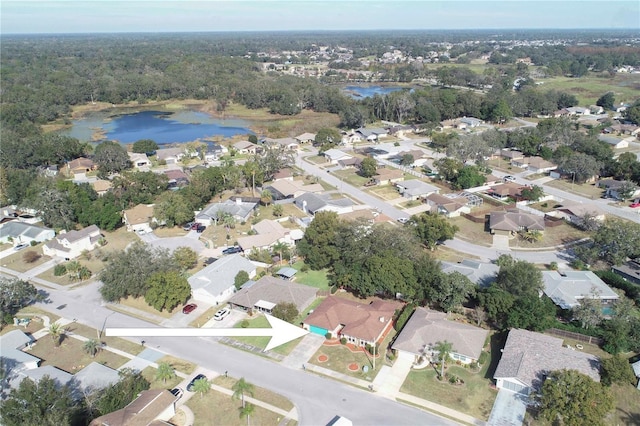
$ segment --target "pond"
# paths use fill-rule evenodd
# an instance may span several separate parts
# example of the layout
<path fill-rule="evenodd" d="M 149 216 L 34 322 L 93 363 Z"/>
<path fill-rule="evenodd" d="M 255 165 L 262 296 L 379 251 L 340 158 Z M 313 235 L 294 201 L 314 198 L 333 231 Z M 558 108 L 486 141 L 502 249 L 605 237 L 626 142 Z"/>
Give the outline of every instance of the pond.
<path fill-rule="evenodd" d="M 370 97 L 374 96 L 375 94 L 384 95 L 388 94 L 395 91 L 399 91 L 404 89 L 403 87 L 393 86 L 388 86 L 386 87 L 374 85 L 370 86 L 361 86 L 352 85 L 346 86 L 343 90 L 351 97 L 356 99 Z"/>
<path fill-rule="evenodd" d="M 112 140 L 127 144 L 135 142 L 141 139 L 150 139 L 160 144 L 183 143 L 218 136 L 227 137 L 254 133 L 248 128 L 252 123 L 246 120 L 234 119 L 219 119 L 202 112 L 192 111 L 169 112 L 157 111 L 143 111 L 113 116 L 106 113 L 93 113 L 81 119 L 72 121 L 72 128 L 63 132 L 66 135 L 77 138 L 82 141 L 91 141 Z M 100 137 L 94 138 L 95 134 Z"/>

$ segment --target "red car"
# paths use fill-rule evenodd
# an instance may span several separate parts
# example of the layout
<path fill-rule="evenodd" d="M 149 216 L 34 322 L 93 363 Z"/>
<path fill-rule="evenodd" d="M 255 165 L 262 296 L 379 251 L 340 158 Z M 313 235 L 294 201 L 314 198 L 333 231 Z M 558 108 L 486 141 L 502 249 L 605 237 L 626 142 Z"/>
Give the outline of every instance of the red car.
<path fill-rule="evenodd" d="M 636 208 L 640 207 L 640 202 L 636 202 L 631 204 L 630 205 L 631 208 Z"/>
<path fill-rule="evenodd" d="M 184 315 L 185 314 L 188 314 L 195 310 L 197 307 L 197 305 L 192 303 L 184 306 L 182 311 Z"/>

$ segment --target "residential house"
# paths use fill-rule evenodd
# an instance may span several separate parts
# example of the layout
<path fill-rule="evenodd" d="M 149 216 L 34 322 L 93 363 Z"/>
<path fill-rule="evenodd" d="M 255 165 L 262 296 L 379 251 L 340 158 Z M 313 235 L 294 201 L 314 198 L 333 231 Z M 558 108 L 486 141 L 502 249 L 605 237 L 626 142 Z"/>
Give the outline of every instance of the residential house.
<path fill-rule="evenodd" d="M 521 185 L 514 182 L 506 182 L 501 184 L 493 186 L 485 192 L 486 194 L 491 196 L 502 201 L 506 201 L 510 198 L 516 199 L 519 198 L 522 191 L 526 186 Z"/>
<path fill-rule="evenodd" d="M 363 220 L 369 224 L 373 224 L 376 220 L 376 218 L 381 217 L 379 212 L 370 208 L 364 208 L 355 210 L 351 212 L 343 213 L 339 214 L 340 219 L 351 221 L 359 221 Z M 381 218 L 381 221 L 387 221 L 389 218 Z"/>
<path fill-rule="evenodd" d="M 250 261 L 240 254 L 231 254 L 233 255 L 223 256 L 203 269 L 190 276 L 188 280 L 192 290 L 192 297 L 197 300 L 213 305 L 225 302 L 233 295 L 236 289 L 234 284 L 236 275 L 241 271 L 247 272 L 250 279 L 255 277 L 257 267 Z"/>
<path fill-rule="evenodd" d="M 235 220 L 243 222 L 248 221 L 253 213 L 257 208 L 259 202 L 253 201 L 244 201 L 240 196 L 234 200 L 227 200 L 223 202 L 213 203 L 208 205 L 202 210 L 196 213 L 195 218 L 196 222 L 203 224 L 208 226 L 214 224 L 226 214 L 233 216 Z"/>
<path fill-rule="evenodd" d="M 179 397 L 174 395 L 166 389 L 151 389 L 140 392 L 139 396 L 125 407 L 121 409 L 96 418 L 90 422 L 90 426 L 150 426 L 163 425 L 176 414 L 175 404 Z"/>
<path fill-rule="evenodd" d="M 185 186 L 189 184 L 189 179 L 188 175 L 179 169 L 169 169 L 171 170 L 166 170 L 162 173 L 167 176 L 168 180 L 168 189 L 178 189 Z"/>
<path fill-rule="evenodd" d="M 73 379 L 81 390 L 89 390 L 102 389 L 110 386 L 118 382 L 120 378 L 118 371 L 97 362 L 92 362 L 73 375 Z"/>
<path fill-rule="evenodd" d="M 377 141 L 381 138 L 388 136 L 388 130 L 381 128 L 358 128 L 355 132 L 359 133 L 364 140 L 371 141 Z"/>
<path fill-rule="evenodd" d="M 266 275 L 257 281 L 243 287 L 229 300 L 229 304 L 234 307 L 249 311 L 257 311 L 266 313 L 270 313 L 275 306 L 280 303 L 293 303 L 299 312 L 303 312 L 317 297 L 317 288 Z"/>
<path fill-rule="evenodd" d="M 315 142 L 316 134 L 307 132 L 302 134 L 295 137 L 296 141 L 301 144 L 312 144 Z"/>
<path fill-rule="evenodd" d="M 505 159 L 510 161 L 519 160 L 524 158 L 524 154 L 521 152 L 516 150 L 508 149 L 510 148 L 505 148 L 500 151 L 500 153 L 501 157 Z"/>
<path fill-rule="evenodd" d="M 615 133 L 619 135 L 637 136 L 640 135 L 640 126 L 632 124 L 615 124 L 604 130 L 608 133 Z M 626 139 L 632 143 L 633 139 Z"/>
<path fill-rule="evenodd" d="M 299 144 L 297 140 L 289 137 L 290 138 L 277 138 L 279 139 L 265 138 L 263 143 L 268 146 L 278 146 L 288 150 L 295 151 L 299 150 Z"/>
<path fill-rule="evenodd" d="M 145 153 L 138 153 L 128 152 L 129 159 L 135 168 L 141 171 L 148 171 L 151 166 L 151 162 Z"/>
<path fill-rule="evenodd" d="M 98 179 L 96 180 L 91 182 L 91 185 L 96 192 L 98 196 L 102 196 L 108 192 L 112 187 L 112 185 L 111 181 L 107 180 Z"/>
<path fill-rule="evenodd" d="M 594 220 L 601 222 L 605 221 L 605 212 L 595 205 L 579 203 L 571 203 L 569 204 L 558 207 L 553 211 L 546 214 L 549 216 L 562 218 L 569 222 L 581 227 L 583 224 L 585 216 L 589 216 Z"/>
<path fill-rule="evenodd" d="M 250 154 L 248 155 L 253 155 L 257 153 L 259 148 L 260 147 L 256 144 L 252 143 L 248 141 L 243 140 L 235 143 L 232 145 L 235 150 L 240 154 L 245 155 Z"/>
<path fill-rule="evenodd" d="M 339 165 L 344 169 L 355 168 L 359 168 L 362 161 L 362 159 L 358 157 L 349 157 L 351 158 L 346 158 L 339 160 L 338 161 L 338 165 Z"/>
<path fill-rule="evenodd" d="M 621 265 L 613 266 L 611 271 L 620 276 L 627 281 L 631 282 L 635 284 L 640 285 L 640 259 L 635 260 L 630 260 L 626 262 Z"/>
<path fill-rule="evenodd" d="M 545 229 L 544 217 L 539 216 L 523 212 L 517 209 L 502 211 L 495 211 L 490 213 L 489 226 L 492 234 L 505 235 L 511 235 L 520 231 L 536 231 L 543 232 Z"/>
<path fill-rule="evenodd" d="M 400 138 L 404 136 L 408 133 L 412 133 L 416 130 L 413 126 L 407 125 L 395 125 L 387 128 L 388 134 L 395 136 Z"/>
<path fill-rule="evenodd" d="M 587 375 L 596 381 L 600 382 L 599 367 L 599 361 L 596 356 L 564 347 L 563 339 L 535 332 L 518 329 L 511 329 L 494 375 L 497 388 L 527 395 L 535 390 L 539 390 L 548 374 L 552 372 L 567 369 L 575 370 Z"/>
<path fill-rule="evenodd" d="M 418 306 L 393 343 L 392 349 L 396 351 L 399 357 L 418 363 L 420 358 L 425 357 L 435 360 L 438 353 L 435 347 L 438 343 L 446 341 L 452 343 L 452 350 L 449 356 L 454 360 L 464 364 L 468 364 L 478 361 L 488 335 L 488 330 L 467 324 L 448 320 L 446 313 L 435 311 Z"/>
<path fill-rule="evenodd" d="M 294 179 L 294 175 L 292 170 L 288 168 L 284 168 L 279 170 L 275 172 L 273 176 L 272 181 L 276 182 L 277 181 L 284 180 L 293 181 Z"/>
<path fill-rule="evenodd" d="M 490 186 L 494 186 L 504 183 L 503 179 L 491 174 L 489 175 L 485 175 L 485 185 Z"/>
<path fill-rule="evenodd" d="M 426 203 L 431 207 L 431 211 L 443 215 L 448 218 L 458 217 L 463 213 L 470 213 L 471 209 L 467 204 L 468 200 L 464 197 L 453 197 L 453 198 L 437 193 L 431 193 L 426 198 Z"/>
<path fill-rule="evenodd" d="M 544 293 L 549 298 L 558 306 L 563 309 L 572 309 L 580 305 L 581 300 L 588 298 L 594 298 L 599 299 L 603 306 L 609 306 L 615 303 L 619 298 L 618 294 L 603 282 L 600 278 L 590 271 L 543 271 Z"/>
<path fill-rule="evenodd" d="M 404 172 L 398 169 L 382 167 L 377 169 L 376 173 L 373 177 L 373 181 L 378 185 L 385 185 L 394 183 L 399 182 L 404 180 Z"/>
<path fill-rule="evenodd" d="M 629 197 L 626 197 L 626 199 L 634 199 L 640 196 L 640 188 L 634 183 L 630 181 L 621 181 L 613 179 L 604 179 L 597 182 L 597 186 L 605 190 L 604 196 L 607 197 L 612 198 L 623 201 L 623 197 L 621 194 L 626 187 L 634 188 L 631 192 Z"/>
<path fill-rule="evenodd" d="M 634 137 L 630 137 L 622 138 L 614 135 L 598 134 L 598 140 L 606 143 L 614 149 L 623 149 L 629 147 L 629 142 L 633 142 L 637 139 Z"/>
<path fill-rule="evenodd" d="M 313 215 L 320 211 L 333 211 L 339 214 L 345 213 L 353 211 L 354 202 L 347 198 L 331 199 L 329 195 L 310 193 L 306 193 L 301 195 L 294 200 L 295 205 L 304 212 L 308 214 Z"/>
<path fill-rule="evenodd" d="M 480 287 L 486 287 L 495 281 L 497 274 L 499 270 L 499 266 L 493 263 L 486 263 L 468 259 L 465 259 L 458 263 L 445 261 L 441 262 L 441 268 L 443 272 L 449 274 L 449 273 L 458 272 L 464 275 Z"/>
<path fill-rule="evenodd" d="M 360 133 L 353 130 L 349 130 L 351 131 L 345 132 L 346 131 L 341 132 L 342 136 L 341 143 L 341 145 L 347 145 L 351 144 L 353 145 L 360 142 L 364 140 L 364 137 Z"/>
<path fill-rule="evenodd" d="M 638 378 L 637 389 L 639 389 L 640 391 L 640 360 L 637 361 L 631 364 L 635 377 Z"/>
<path fill-rule="evenodd" d="M 205 152 L 204 157 L 205 163 L 210 164 L 218 160 L 222 156 L 227 153 L 228 153 L 228 149 L 224 146 L 216 144 L 209 143 Z"/>
<path fill-rule="evenodd" d="M 279 222 L 267 219 L 265 219 L 252 226 L 252 230 L 256 233 L 253 235 L 242 236 L 237 239 L 239 246 L 246 252 L 256 249 L 258 250 L 267 249 L 278 243 L 283 243 L 292 246 L 305 235 L 300 229 L 291 229 L 283 227 Z"/>
<path fill-rule="evenodd" d="M 14 206 L 3 206 L 5 207 L 0 207 L 0 224 L 3 224 L 10 221 L 15 220 L 18 218 L 18 214 L 15 209 Z"/>
<path fill-rule="evenodd" d="M 272 182 L 269 186 L 265 187 L 272 193 L 273 200 L 278 200 L 290 198 L 295 198 L 307 192 L 316 193 L 320 193 L 324 191 L 324 189 L 321 184 L 311 184 L 305 185 L 303 181 L 295 180 L 279 180 Z"/>
<path fill-rule="evenodd" d="M 86 173 L 98 169 L 94 162 L 90 159 L 84 157 L 80 157 L 75 159 L 68 162 L 67 164 L 67 168 L 70 173 L 75 174 L 82 173 Z"/>
<path fill-rule="evenodd" d="M 176 164 L 185 156 L 184 152 L 182 148 L 164 148 L 156 150 L 156 159 L 160 162 L 169 165 Z"/>
<path fill-rule="evenodd" d="M 394 155 L 395 160 L 399 163 L 406 157 L 410 156 L 412 159 L 410 164 L 405 164 L 406 166 L 415 167 L 420 167 L 426 164 L 427 160 L 424 156 L 424 152 L 420 150 L 410 150 L 406 151 L 401 151 Z"/>
<path fill-rule="evenodd" d="M 340 150 L 332 148 L 322 153 L 322 155 L 326 158 L 330 165 L 331 164 L 336 164 L 339 162 L 338 161 L 352 158 L 352 156 Z"/>
<path fill-rule="evenodd" d="M 15 245 L 24 243 L 29 244 L 33 241 L 37 243 L 49 240 L 55 237 L 55 232 L 53 229 L 42 227 L 16 220 L 13 220 L 0 224 L 0 243 L 4 244 L 5 243 L 11 242 Z"/>
<path fill-rule="evenodd" d="M 422 199 L 426 198 L 429 194 L 438 194 L 441 189 L 437 187 L 424 182 L 418 179 L 412 179 L 401 182 L 396 183 L 396 186 L 401 194 L 406 198 L 414 200 Z"/>
<path fill-rule="evenodd" d="M 591 111 L 587 108 L 581 107 L 567 107 L 566 109 L 569 113 L 571 115 L 583 116 L 584 115 L 590 115 Z"/>
<path fill-rule="evenodd" d="M 0 348 L 2 348 L 0 355 L 0 361 L 5 371 L 3 380 L 10 378 L 25 370 L 29 370 L 39 368 L 40 359 L 22 350 L 30 347 L 35 343 L 35 339 L 20 330 L 16 329 L 8 332 L 0 336 Z"/>
<path fill-rule="evenodd" d="M 73 259 L 79 257 L 83 252 L 92 250 L 100 245 L 100 240 L 103 238 L 100 229 L 95 224 L 78 231 L 74 230 L 66 232 L 59 233 L 57 237 L 43 245 L 43 254 L 52 257 L 58 257 L 66 259 Z"/>
<path fill-rule="evenodd" d="M 531 157 L 527 157 L 515 159 L 510 162 L 515 167 L 522 168 L 530 171 L 536 173 L 545 173 L 558 168 L 557 164 L 555 164 L 549 161 L 545 160 L 541 157 L 537 156 L 533 156 Z"/>
<path fill-rule="evenodd" d="M 484 121 L 473 117 L 464 117 L 459 119 L 459 123 L 466 125 L 466 127 L 470 128 L 474 128 L 479 126 L 484 123 Z"/>
<path fill-rule="evenodd" d="M 17 389 L 22 381 L 27 378 L 38 384 L 42 378 L 46 376 L 53 380 L 57 388 L 61 387 L 69 383 L 73 379 L 73 375 L 69 373 L 51 365 L 46 365 L 38 368 L 22 370 L 13 374 L 12 375 L 9 382 L 9 386 L 14 389 Z"/>
<path fill-rule="evenodd" d="M 154 218 L 154 204 L 147 205 L 139 204 L 138 205 L 130 209 L 123 211 L 123 221 L 126 225 L 127 231 L 132 232 L 145 233 L 152 232 L 151 224 L 158 221 Z"/>
<path fill-rule="evenodd" d="M 588 108 L 590 110 L 591 114 L 598 115 L 602 114 L 605 112 L 603 107 L 596 105 L 589 105 Z"/>
<path fill-rule="evenodd" d="M 334 338 L 344 338 L 350 343 L 360 347 L 368 345 L 373 345 L 382 341 L 391 328 L 395 311 L 401 307 L 402 303 L 395 301 L 387 301 L 380 299 L 376 299 L 369 303 L 354 301 L 329 295 L 303 322 L 303 328 L 313 333 L 323 336 L 329 334 Z"/>

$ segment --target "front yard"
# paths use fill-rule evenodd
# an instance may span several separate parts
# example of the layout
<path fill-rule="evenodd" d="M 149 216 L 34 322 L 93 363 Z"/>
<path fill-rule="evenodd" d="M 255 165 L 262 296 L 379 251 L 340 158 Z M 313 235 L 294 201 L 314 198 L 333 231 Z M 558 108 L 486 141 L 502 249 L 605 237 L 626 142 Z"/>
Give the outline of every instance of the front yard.
<path fill-rule="evenodd" d="M 555 179 L 544 184 L 564 191 L 581 195 L 588 198 L 595 199 L 599 198 L 603 195 L 603 190 L 592 183 L 586 183 L 582 184 L 578 183 L 574 183 L 570 180 L 559 179 Z"/>
<path fill-rule="evenodd" d="M 301 270 L 304 265 L 304 262 L 298 261 L 291 266 L 299 271 L 295 276 L 295 282 L 317 288 L 320 290 L 329 290 L 329 282 L 327 276 L 327 270 L 322 270 L 316 271 L 309 269 L 303 272 Z"/>
<path fill-rule="evenodd" d="M 365 186 L 363 185 L 369 181 L 369 179 L 358 175 L 356 169 L 346 169 L 342 170 L 339 170 L 332 173 L 341 180 L 353 186 L 358 187 Z"/>
<path fill-rule="evenodd" d="M 234 328 L 272 328 L 265 316 L 261 314 L 258 314 L 234 325 Z M 234 337 L 233 339 L 258 348 L 264 349 L 272 338 L 268 336 L 248 336 L 246 337 Z M 281 355 L 287 355 L 295 348 L 302 338 L 302 337 L 274 348 L 271 351 Z M 246 327 L 241 326 L 246 324 Z"/>

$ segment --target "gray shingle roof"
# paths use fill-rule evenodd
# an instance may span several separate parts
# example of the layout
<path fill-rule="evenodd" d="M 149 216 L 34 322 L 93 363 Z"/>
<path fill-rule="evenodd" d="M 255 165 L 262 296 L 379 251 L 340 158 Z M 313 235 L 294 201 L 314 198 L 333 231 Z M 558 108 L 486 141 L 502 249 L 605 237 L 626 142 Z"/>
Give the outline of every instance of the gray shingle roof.
<path fill-rule="evenodd" d="M 396 182 L 396 186 L 404 188 L 404 192 L 409 194 L 413 196 L 417 196 L 432 193 L 438 192 L 439 188 L 433 185 L 431 185 L 417 179 L 412 179 L 397 183 Z"/>
<path fill-rule="evenodd" d="M 243 288 L 234 295 L 229 301 L 229 303 L 251 309 L 257 302 L 261 300 L 273 303 L 294 303 L 300 313 L 315 300 L 318 289 L 316 288 L 284 280 L 270 276 L 264 276 L 254 284 L 248 288 Z"/>
<path fill-rule="evenodd" d="M 232 254 L 234 255 L 224 256 L 205 268 L 199 271 L 187 279 L 193 290 L 202 288 L 212 295 L 217 295 L 222 293 L 234 285 L 234 280 L 237 273 L 243 270 L 250 274 L 257 268 L 253 263 L 239 254 Z"/>
<path fill-rule="evenodd" d="M 101 389 L 111 385 L 119 381 L 120 377 L 118 371 L 96 362 L 92 362 L 74 375 L 74 378 L 81 389 Z"/>
<path fill-rule="evenodd" d="M 573 369 L 587 375 L 596 381 L 600 381 L 598 357 L 564 347 L 562 339 L 530 331 L 518 329 L 512 329 L 509 333 L 501 358 L 494 374 L 494 378 L 514 378 L 531 387 L 538 388 L 541 384 L 546 374 L 550 372 L 565 369 Z"/>
<path fill-rule="evenodd" d="M 10 236 L 15 239 L 20 236 L 26 237 L 30 239 L 38 239 L 38 237 L 45 233 L 53 232 L 53 229 L 42 227 L 37 226 L 27 223 L 14 220 L 3 224 L 0 228 L 0 234 L 4 237 Z"/>
<path fill-rule="evenodd" d="M 581 299 L 593 297 L 592 289 L 595 289 L 601 299 L 617 300 L 620 297 L 598 277 L 592 271 L 565 271 L 561 273 L 557 271 L 543 271 L 544 293 L 557 305 L 564 309 L 569 309 L 579 305 Z"/>
<path fill-rule="evenodd" d="M 494 281 L 499 269 L 497 265 L 490 263 L 484 263 L 466 259 L 459 263 L 449 262 L 441 262 L 441 270 L 446 273 L 458 272 L 468 277 L 473 282 L 481 286 L 487 286 Z"/>
<path fill-rule="evenodd" d="M 438 342 L 447 341 L 452 343 L 454 352 L 477 360 L 484 346 L 488 331 L 475 326 L 447 320 L 447 314 L 418 307 L 395 340 L 393 348 L 416 354 L 421 354 L 425 347 L 433 347 Z"/>
<path fill-rule="evenodd" d="M 257 203 L 249 202 L 226 200 L 225 202 L 219 203 L 213 203 L 205 207 L 201 212 L 196 215 L 196 219 L 200 219 L 215 220 L 221 217 L 222 213 L 228 213 L 237 218 L 247 218 L 252 211 L 256 208 Z"/>
<path fill-rule="evenodd" d="M 40 359 L 21 350 L 23 348 L 30 342 L 35 342 L 32 338 L 20 330 L 13 330 L 1 336 L 0 337 L 0 346 L 1 350 L 0 354 L 9 369 L 20 366 L 21 364 L 40 361 Z"/>

